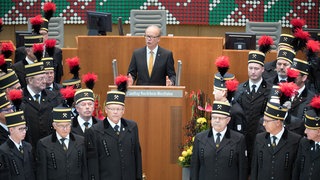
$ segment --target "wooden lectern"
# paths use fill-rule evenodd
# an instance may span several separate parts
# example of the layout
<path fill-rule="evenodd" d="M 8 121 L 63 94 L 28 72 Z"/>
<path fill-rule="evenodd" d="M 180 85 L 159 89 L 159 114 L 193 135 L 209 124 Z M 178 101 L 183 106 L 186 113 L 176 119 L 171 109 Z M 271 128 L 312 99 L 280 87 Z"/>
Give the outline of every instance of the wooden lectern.
<path fill-rule="evenodd" d="M 178 146 L 182 144 L 181 143 L 183 132 L 183 128 L 186 121 L 186 109 L 185 86 L 174 86 L 170 87 L 160 86 L 130 86 L 126 94 L 125 105 L 125 111 L 124 118 L 137 122 L 139 130 L 139 134 L 142 153 L 143 166 L 143 172 L 147 180 L 179 179 L 181 179 L 181 167 L 178 166 L 177 159 L 180 153 Z M 116 89 L 116 86 L 109 86 L 110 91 Z"/>

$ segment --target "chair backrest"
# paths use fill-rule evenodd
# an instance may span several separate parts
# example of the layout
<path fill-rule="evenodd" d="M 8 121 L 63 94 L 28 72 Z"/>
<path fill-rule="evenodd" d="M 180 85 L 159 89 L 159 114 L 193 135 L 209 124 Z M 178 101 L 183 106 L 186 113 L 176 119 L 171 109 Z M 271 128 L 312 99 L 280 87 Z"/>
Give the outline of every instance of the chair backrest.
<path fill-rule="evenodd" d="M 166 10 L 131 10 L 130 15 L 130 32 L 132 36 L 143 36 L 147 27 L 151 25 L 157 25 L 161 30 L 161 35 L 166 35 L 166 20 L 167 22 L 166 14 Z"/>
<path fill-rule="evenodd" d="M 252 22 L 248 21 L 250 22 L 246 22 L 246 32 L 251 33 L 255 33 L 256 35 L 256 47 L 258 50 L 258 42 L 261 36 L 266 35 L 271 36 L 274 41 L 274 45 L 270 48 L 274 50 L 276 49 L 279 42 L 280 37 L 282 28 L 280 22 Z"/>
<path fill-rule="evenodd" d="M 49 22 L 48 34 L 48 38 L 56 39 L 56 44 L 59 48 L 63 48 L 64 44 L 64 22 L 62 17 L 52 17 Z M 32 31 L 32 26 L 29 18 L 28 25 L 28 31 Z"/>

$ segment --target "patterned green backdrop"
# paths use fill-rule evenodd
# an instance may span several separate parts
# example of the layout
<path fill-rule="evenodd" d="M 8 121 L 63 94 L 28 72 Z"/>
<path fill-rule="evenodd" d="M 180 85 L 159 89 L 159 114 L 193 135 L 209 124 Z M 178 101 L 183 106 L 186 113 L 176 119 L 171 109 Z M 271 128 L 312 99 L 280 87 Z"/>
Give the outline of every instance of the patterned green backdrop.
<path fill-rule="evenodd" d="M 283 27 L 290 27 L 290 19 L 299 17 L 306 20 L 306 27 L 311 28 L 320 28 L 320 13 L 319 0 L 266 0 L 262 1 L 256 0 L 51 0 L 57 4 L 57 11 L 54 16 L 64 17 L 65 24 L 82 24 L 86 23 L 86 11 L 91 10 L 103 12 L 112 12 L 113 23 L 117 23 L 117 18 L 121 16 L 124 23 L 129 24 L 130 9 L 159 9 L 167 11 L 167 24 L 201 24 L 214 25 L 237 26 L 244 26 L 246 21 L 264 21 L 269 22 L 280 21 Z M 5 24 L 26 24 L 28 18 L 42 13 L 41 8 L 46 0 L 0 0 L 0 14 Z"/>

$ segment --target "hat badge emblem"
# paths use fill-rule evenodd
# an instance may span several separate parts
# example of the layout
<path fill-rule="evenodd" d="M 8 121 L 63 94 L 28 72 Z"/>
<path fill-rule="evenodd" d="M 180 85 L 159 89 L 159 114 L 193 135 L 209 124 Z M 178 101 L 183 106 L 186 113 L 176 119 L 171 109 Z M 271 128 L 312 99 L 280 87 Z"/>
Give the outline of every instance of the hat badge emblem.
<path fill-rule="evenodd" d="M 253 54 L 252 57 L 254 59 L 258 58 L 257 57 L 257 54 Z"/>
<path fill-rule="evenodd" d="M 289 40 L 288 39 L 287 37 L 284 37 L 284 40 L 285 42 Z"/>
<path fill-rule="evenodd" d="M 297 62 L 293 62 L 293 66 L 296 67 L 297 67 Z"/>
<path fill-rule="evenodd" d="M 24 115 L 21 115 L 21 119 L 24 120 L 25 120 L 25 119 Z"/>
<path fill-rule="evenodd" d="M 287 56 L 287 52 L 283 51 L 285 52 L 282 52 L 283 57 L 284 56 Z"/>
<path fill-rule="evenodd" d="M 64 113 L 62 114 L 63 118 L 67 118 L 67 113 Z"/>
<path fill-rule="evenodd" d="M 47 67 L 49 64 L 50 66 L 50 62 L 46 62 Z"/>
<path fill-rule="evenodd" d="M 86 91 L 84 94 L 85 97 L 88 97 L 89 95 Z"/>
<path fill-rule="evenodd" d="M 80 84 L 78 83 L 75 85 L 77 89 L 80 88 Z"/>
<path fill-rule="evenodd" d="M 114 95 L 114 99 L 117 100 L 119 99 L 119 95 Z"/>
<path fill-rule="evenodd" d="M 45 68 L 42 66 L 40 66 L 40 70 L 43 70 Z"/>
<path fill-rule="evenodd" d="M 221 109 L 220 110 L 222 109 L 222 105 L 217 105 L 217 109 Z"/>
<path fill-rule="evenodd" d="M 279 91 L 277 90 L 275 90 L 275 95 L 278 95 L 279 93 Z"/>

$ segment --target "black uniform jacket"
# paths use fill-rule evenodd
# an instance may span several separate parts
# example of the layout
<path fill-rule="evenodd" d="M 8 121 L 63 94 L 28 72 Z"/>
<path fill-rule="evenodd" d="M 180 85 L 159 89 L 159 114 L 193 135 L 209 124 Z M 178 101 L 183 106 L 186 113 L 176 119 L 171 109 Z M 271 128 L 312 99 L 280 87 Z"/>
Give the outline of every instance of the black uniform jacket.
<path fill-rule="evenodd" d="M 5 143 L 8 138 L 9 132 L 1 126 L 0 127 L 0 145 L 4 143 L 4 141 Z"/>
<path fill-rule="evenodd" d="M 32 147 L 29 143 L 22 141 L 23 153 L 20 152 L 17 148 L 12 140 L 8 138 L 6 142 L 0 146 L 0 179 L 3 180 L 35 180 L 35 172 L 34 159 L 32 153 Z"/>
<path fill-rule="evenodd" d="M 70 133 L 69 137 L 70 137 L 67 151 L 63 150 L 63 148 L 56 135 L 56 132 L 53 132 L 52 134 L 44 138 L 40 139 L 37 148 L 37 179 L 56 180 L 87 180 L 87 169 L 85 152 L 84 139 L 82 136 L 76 135 Z"/>
<path fill-rule="evenodd" d="M 146 47 L 141 48 L 134 51 L 131 60 L 128 70 L 128 75 L 129 73 L 131 74 L 134 81 L 137 80 L 136 85 L 156 85 L 165 86 L 166 84 L 166 76 L 168 76 L 171 81 L 175 84 L 176 75 L 174 67 L 174 61 L 173 57 L 172 52 L 163 48 L 162 49 L 159 45 L 157 52 L 152 72 L 151 77 L 149 77 L 147 60 L 146 58 L 147 56 L 147 52 Z"/>
<path fill-rule="evenodd" d="M 256 138 L 254 146 L 254 151 L 252 159 L 251 172 L 251 180 L 268 180 L 273 179 L 278 180 L 291 180 L 292 176 L 292 172 L 297 153 L 299 142 L 301 136 L 285 129 L 283 134 L 280 140 L 275 148 L 272 147 L 270 138 L 270 134 L 266 132 L 259 133 Z"/>
<path fill-rule="evenodd" d="M 87 150 L 88 162 L 89 179 L 103 180 L 107 179 L 118 180 L 142 180 L 142 165 L 141 152 L 138 133 L 138 129 L 137 124 L 133 121 L 127 120 L 121 117 L 121 126 L 120 133 L 118 136 L 109 123 L 106 117 L 104 120 L 99 122 L 88 129 L 85 134 Z"/>
<path fill-rule="evenodd" d="M 320 150 L 317 150 L 313 147 L 315 147 L 314 141 L 308 140 L 306 138 L 302 138 L 300 142 L 297 157 L 296 159 L 292 177 L 293 177 L 293 180 L 318 180 L 320 177 Z"/>
<path fill-rule="evenodd" d="M 55 98 L 54 93 L 49 90 L 44 89 L 41 93 L 41 100 L 40 98 L 41 103 L 35 102 L 33 97 L 30 94 L 27 89 L 28 88 L 24 88 L 23 91 L 23 95 L 24 95 L 21 107 L 24 111 L 24 116 L 27 123 L 28 128 L 26 140 L 35 148 L 38 141 L 40 139 L 51 134 L 52 130 L 52 113 L 53 107 L 59 106 L 58 105 L 62 102 L 59 102 L 59 99 Z"/>
<path fill-rule="evenodd" d="M 247 180 L 247 160 L 245 144 L 245 139 L 243 135 L 235 131 L 227 129 L 218 149 L 216 148 L 212 131 L 212 129 L 209 129 L 200 133 L 196 135 L 194 142 L 193 151 L 190 169 L 191 167 L 191 180 L 207 180 L 216 179 L 225 180 L 229 179 L 236 180 Z"/>

